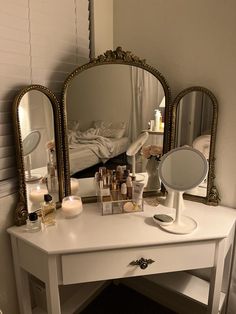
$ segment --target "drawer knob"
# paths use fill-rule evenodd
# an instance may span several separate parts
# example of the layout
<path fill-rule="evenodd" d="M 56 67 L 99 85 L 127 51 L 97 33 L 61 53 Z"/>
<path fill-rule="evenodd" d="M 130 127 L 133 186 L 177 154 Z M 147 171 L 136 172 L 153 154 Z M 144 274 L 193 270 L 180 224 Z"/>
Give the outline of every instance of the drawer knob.
<path fill-rule="evenodd" d="M 130 262 L 130 265 L 133 266 L 138 266 L 142 269 L 145 269 L 149 266 L 148 265 L 153 263 L 155 261 L 151 259 L 147 259 L 141 258 L 138 260 Z"/>

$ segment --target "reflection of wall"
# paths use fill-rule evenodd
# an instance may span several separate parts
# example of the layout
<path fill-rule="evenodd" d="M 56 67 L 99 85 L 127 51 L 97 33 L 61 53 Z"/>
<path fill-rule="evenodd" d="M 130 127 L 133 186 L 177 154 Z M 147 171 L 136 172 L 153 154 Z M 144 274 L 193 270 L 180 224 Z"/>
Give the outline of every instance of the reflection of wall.
<path fill-rule="evenodd" d="M 124 121 L 128 122 L 131 108 L 131 84 L 130 71 L 129 67 L 114 65 L 115 70 L 112 70 L 114 66 L 109 65 L 107 66 L 98 66 L 83 72 L 72 81 L 68 99 L 68 103 L 73 103 L 77 105 L 68 109 L 68 120 L 78 120 L 80 123 L 80 129 L 84 130 L 92 126 L 92 121 L 98 120 L 117 121 Z"/>
<path fill-rule="evenodd" d="M 41 137 L 40 142 L 36 149 L 30 156 L 31 163 L 32 169 L 46 166 L 47 159 L 46 150 L 46 143 L 50 140 L 54 140 L 54 133 L 53 118 L 52 107 L 50 102 L 48 98 L 42 93 L 38 91 L 31 91 L 23 96 L 21 103 L 19 107 L 20 117 L 20 126 L 23 134 L 22 139 L 30 132 L 36 130 L 40 131 Z"/>
<path fill-rule="evenodd" d="M 176 147 L 186 145 L 192 146 L 193 141 L 199 136 L 207 134 L 211 134 L 211 130 L 213 118 L 213 105 L 209 97 L 201 92 L 192 92 L 187 94 L 182 98 L 177 107 L 176 132 Z"/>
<path fill-rule="evenodd" d="M 31 124 L 31 130 L 39 130 L 41 134 L 41 139 L 39 144 L 37 148 L 31 155 L 32 168 L 38 168 L 46 166 L 47 161 L 46 148 L 46 144 L 49 140 L 53 140 L 54 138 L 53 115 L 51 103 L 47 97 L 41 93 L 36 91 L 32 91 L 34 92 L 30 92 L 30 96 L 29 98 L 30 104 L 29 109 L 29 113 Z"/>

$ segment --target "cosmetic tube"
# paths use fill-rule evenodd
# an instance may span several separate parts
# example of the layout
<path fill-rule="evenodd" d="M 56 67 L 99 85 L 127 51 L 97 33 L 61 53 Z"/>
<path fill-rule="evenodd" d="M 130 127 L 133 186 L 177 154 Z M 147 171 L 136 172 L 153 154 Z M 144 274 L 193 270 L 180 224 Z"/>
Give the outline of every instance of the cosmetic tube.
<path fill-rule="evenodd" d="M 136 204 L 141 206 L 142 205 L 142 201 L 144 186 L 145 184 L 143 183 L 134 181 L 133 184 L 133 193 L 132 198 Z"/>

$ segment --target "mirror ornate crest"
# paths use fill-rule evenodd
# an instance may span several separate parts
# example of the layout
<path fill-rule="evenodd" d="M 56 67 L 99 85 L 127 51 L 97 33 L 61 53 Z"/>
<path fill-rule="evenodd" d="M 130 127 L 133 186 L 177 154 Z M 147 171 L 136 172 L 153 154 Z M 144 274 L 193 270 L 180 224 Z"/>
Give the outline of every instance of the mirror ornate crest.
<path fill-rule="evenodd" d="M 216 98 L 211 91 L 203 87 L 198 86 L 194 86 L 184 90 L 176 96 L 173 102 L 172 115 L 171 146 L 172 149 L 186 145 L 194 148 L 200 151 L 206 158 L 209 164 L 209 169 L 207 177 L 197 188 L 187 191 L 184 195 L 184 197 L 191 200 L 200 201 L 210 205 L 218 205 L 220 200 L 218 191 L 214 183 L 215 175 L 215 147 L 218 110 L 218 103 Z"/>
<path fill-rule="evenodd" d="M 86 201 L 94 200 L 95 192 L 93 183 L 94 175 L 98 168 L 104 166 L 113 168 L 118 165 L 131 166 L 133 158 L 126 154 L 128 148 L 144 130 L 149 133 L 148 140 L 145 145 L 157 144 L 161 147 L 162 153 L 166 153 L 170 147 L 170 89 L 163 75 L 156 69 L 147 64 L 145 60 L 141 59 L 130 52 L 118 47 L 115 51 L 107 50 L 104 54 L 77 68 L 71 73 L 64 83 L 62 99 L 63 111 L 63 124 L 65 155 L 65 194 L 70 196 L 72 185 L 71 177 L 79 180 L 79 194 Z M 147 160 L 141 155 L 140 150 L 136 156 L 136 174 L 146 172 L 146 166 Z M 85 186 L 90 186 L 91 191 L 84 191 Z M 158 190 L 154 187 L 155 193 Z"/>
<path fill-rule="evenodd" d="M 13 113 L 17 161 L 17 167 L 19 182 L 19 201 L 15 213 L 15 224 L 20 225 L 25 223 L 29 212 L 36 211 L 40 208 L 40 202 L 43 201 L 43 195 L 48 193 L 52 195 L 53 199 L 58 205 L 63 196 L 63 187 L 64 183 L 63 170 L 63 159 L 62 150 L 60 109 L 59 104 L 55 96 L 50 90 L 43 86 L 39 85 L 30 85 L 19 92 L 14 101 L 13 106 Z"/>

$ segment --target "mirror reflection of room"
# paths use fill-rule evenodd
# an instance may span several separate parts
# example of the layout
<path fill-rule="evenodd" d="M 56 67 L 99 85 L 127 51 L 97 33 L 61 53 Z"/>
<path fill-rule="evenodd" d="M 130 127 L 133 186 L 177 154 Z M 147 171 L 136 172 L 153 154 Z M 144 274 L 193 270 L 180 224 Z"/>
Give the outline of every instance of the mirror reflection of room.
<path fill-rule="evenodd" d="M 177 106 L 176 124 L 176 128 L 175 147 L 180 147 L 186 145 L 194 148 L 200 151 L 204 155 L 207 160 L 209 160 L 210 149 L 211 139 L 211 132 L 213 120 L 213 105 L 212 101 L 209 96 L 205 93 L 201 91 L 192 91 L 192 92 L 185 94 L 180 101 Z M 207 192 L 207 177 L 199 186 L 194 189 L 187 191 L 188 194 L 203 196 L 205 197 Z"/>
<path fill-rule="evenodd" d="M 90 178 L 91 181 L 100 167 L 105 166 L 109 169 L 116 169 L 117 166 L 125 167 L 128 171 L 132 172 L 132 158 L 126 154 L 129 147 L 138 137 L 143 131 L 149 131 L 149 136 L 145 144 L 147 146 L 152 144 L 159 145 L 162 151 L 163 144 L 165 105 L 165 96 L 163 86 L 155 76 L 149 72 L 141 68 L 124 64 L 105 64 L 93 67 L 80 73 L 69 82 L 65 95 L 67 116 L 70 168 L 70 173 L 73 178 Z M 142 154 L 142 146 L 136 156 L 135 171 L 137 173 L 143 174 L 142 180 L 147 186 L 147 175 L 146 171 L 147 159 Z M 95 195 L 93 190 L 84 192 L 90 195 Z M 82 190 L 85 185 L 85 179 L 80 186 Z"/>
<path fill-rule="evenodd" d="M 54 139 L 54 129 L 52 105 L 48 97 L 41 92 L 36 90 L 31 90 L 24 95 L 21 100 L 18 108 L 19 112 L 20 128 L 24 160 L 25 172 L 25 177 L 27 193 L 27 197 L 28 211 L 33 211 L 37 209 L 43 201 L 44 194 L 50 193 L 52 196 L 54 201 L 58 201 L 58 182 L 56 164 L 56 157 Z"/>

